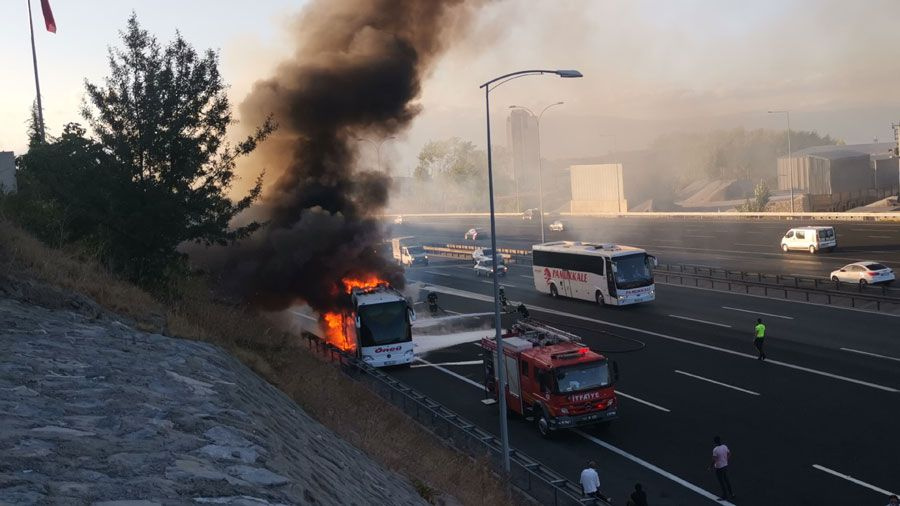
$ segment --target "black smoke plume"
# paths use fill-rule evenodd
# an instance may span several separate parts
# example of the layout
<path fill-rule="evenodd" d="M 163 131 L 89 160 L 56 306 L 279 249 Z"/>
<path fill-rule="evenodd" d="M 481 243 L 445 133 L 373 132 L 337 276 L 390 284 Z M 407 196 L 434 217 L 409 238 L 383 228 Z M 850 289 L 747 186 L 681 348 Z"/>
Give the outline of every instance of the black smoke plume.
<path fill-rule="evenodd" d="M 278 179 L 266 192 L 261 210 L 268 223 L 256 236 L 230 253 L 228 275 L 248 300 L 266 309 L 282 309 L 302 300 L 320 312 L 338 309 L 344 299 L 341 278 L 375 274 L 402 289 L 402 270 L 375 251 L 383 241 L 383 229 L 376 216 L 387 204 L 390 179 L 384 174 L 357 168 L 358 136 L 382 138 L 405 129 L 420 110 L 415 100 L 420 94 L 422 80 L 447 41 L 469 18 L 469 7 L 464 0 L 320 0 L 308 5 L 296 26 L 298 48 L 291 59 L 282 63 L 273 77 L 256 83 L 240 108 L 243 121 L 253 125 L 272 114 L 280 127 L 275 136 L 259 148 L 268 171 L 277 173 Z"/>

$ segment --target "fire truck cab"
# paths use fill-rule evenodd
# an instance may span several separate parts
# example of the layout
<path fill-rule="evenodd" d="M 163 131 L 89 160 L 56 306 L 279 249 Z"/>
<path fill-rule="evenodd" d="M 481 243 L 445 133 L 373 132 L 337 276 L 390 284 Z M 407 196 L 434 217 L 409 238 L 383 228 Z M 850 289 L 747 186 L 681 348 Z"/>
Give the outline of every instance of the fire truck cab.
<path fill-rule="evenodd" d="M 505 395 L 508 409 L 525 417 L 533 417 L 542 436 L 549 438 L 554 430 L 607 423 L 616 418 L 619 407 L 613 385 L 618 378 L 618 366 L 604 356 L 591 350 L 575 335 L 552 327 L 532 319 L 524 319 L 514 324 L 508 333 L 502 336 L 504 357 L 499 367 L 505 367 L 506 377 Z M 485 351 L 484 358 L 485 388 L 497 399 L 499 389 L 497 347 L 494 339 L 486 337 L 480 342 Z"/>

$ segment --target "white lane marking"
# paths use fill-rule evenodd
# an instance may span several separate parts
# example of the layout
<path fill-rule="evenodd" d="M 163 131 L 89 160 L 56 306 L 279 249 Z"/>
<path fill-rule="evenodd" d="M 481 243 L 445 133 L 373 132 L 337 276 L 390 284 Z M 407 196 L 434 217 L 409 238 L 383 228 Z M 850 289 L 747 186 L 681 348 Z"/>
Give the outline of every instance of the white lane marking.
<path fill-rule="evenodd" d="M 767 244 L 749 243 L 733 243 L 737 246 L 741 246 L 762 247 L 775 247 L 771 244 Z"/>
<path fill-rule="evenodd" d="M 714 384 L 746 393 L 751 395 L 760 396 L 760 393 L 738 387 L 725 383 L 721 382 L 697 375 L 679 370 L 675 370 L 674 372 L 680 374 L 704 381 Z"/>
<path fill-rule="evenodd" d="M 461 313 L 456 311 L 450 310 L 442 310 L 445 311 L 447 313 L 455 315 L 459 315 L 463 313 Z"/>
<path fill-rule="evenodd" d="M 529 310 L 559 315 L 590 322 L 633 331 L 669 340 L 750 359 L 757 360 L 757 355 L 753 355 L 669 335 L 616 323 L 587 317 L 571 313 L 534 306 L 529 306 Z M 766 363 L 780 366 L 817 375 L 898 394 L 898 389 L 848 377 L 776 360 L 767 359 Z M 475 293 L 443 286 L 427 284 L 432 288 L 443 293 L 492 303 L 494 298 Z"/>
<path fill-rule="evenodd" d="M 900 362 L 900 358 L 892 357 L 859 350 L 847 348 L 841 348 L 841 350 L 852 352 L 865 355 L 886 359 Z"/>
<path fill-rule="evenodd" d="M 734 292 L 729 292 L 715 289 L 663 282 L 656 280 L 654 284 L 668 286 L 678 288 L 709 291 L 743 297 L 750 297 L 769 300 L 779 300 L 787 303 L 798 304 L 802 304 L 828 308 L 830 309 L 851 311 L 896 318 L 900 317 L 900 314 L 882 312 L 844 306 L 829 306 L 826 304 L 789 299 L 785 299 L 762 295 Z"/>
<path fill-rule="evenodd" d="M 628 398 L 637 402 L 659 410 L 666 412 L 671 412 L 671 410 L 655 404 L 649 402 L 628 394 L 626 394 L 618 390 L 615 390 L 616 394 L 622 397 Z"/>
<path fill-rule="evenodd" d="M 865 487 L 882 494 L 886 496 L 897 495 L 879 487 L 867 483 L 852 477 L 852 476 L 841 473 L 815 463 L 812 467 L 819 470 L 846 480 L 858 485 Z"/>
<path fill-rule="evenodd" d="M 670 317 L 701 323 L 727 328 L 731 328 L 731 325 L 724 324 L 697 319 L 684 316 L 669 314 L 668 316 Z"/>
<path fill-rule="evenodd" d="M 470 361 L 444 362 L 442 363 L 429 363 L 418 365 L 411 365 L 412 368 L 428 367 L 449 366 L 459 366 L 470 365 L 483 364 L 483 360 L 472 360 Z"/>
<path fill-rule="evenodd" d="M 791 320 L 795 319 L 792 317 L 767 313 L 756 311 L 737 308 L 725 306 L 720 306 L 724 309 L 743 312 L 748 313 L 762 315 Z"/>
<path fill-rule="evenodd" d="M 692 238 L 715 238 L 715 236 L 709 235 L 686 235 L 683 237 Z"/>
<path fill-rule="evenodd" d="M 869 235 L 868 238 L 884 238 L 889 239 L 893 238 L 892 236 L 878 235 Z"/>
<path fill-rule="evenodd" d="M 572 429 L 573 432 L 598 445 L 631 461 L 670 480 L 704 497 L 723 505 L 734 506 L 734 504 L 728 501 L 719 501 L 717 496 L 649 462 L 593 436 L 586 433 L 579 429 Z"/>
<path fill-rule="evenodd" d="M 519 276 L 525 278 L 534 280 L 533 279 L 533 275 L 519 275 Z"/>
<path fill-rule="evenodd" d="M 573 432 L 598 445 L 648 469 L 698 494 L 711 500 L 718 500 L 716 496 L 699 487 L 632 454 L 586 433 L 578 429 L 573 429 Z M 445 368 L 436 365 L 419 358 L 415 360 L 434 366 L 437 369 L 465 382 L 474 386 L 480 390 L 484 390 L 483 385 L 455 373 Z M 719 504 L 734 506 L 732 502 L 720 501 Z M 617 391 L 618 394 L 628 397 L 624 395 Z M 654 406 L 660 409 L 667 410 Z"/>
<path fill-rule="evenodd" d="M 484 390 L 484 386 L 483 385 L 468 378 L 443 367 L 425 360 L 417 357 L 415 361 L 421 362 L 425 364 L 443 372 L 463 381 L 472 385 L 479 389 Z"/>

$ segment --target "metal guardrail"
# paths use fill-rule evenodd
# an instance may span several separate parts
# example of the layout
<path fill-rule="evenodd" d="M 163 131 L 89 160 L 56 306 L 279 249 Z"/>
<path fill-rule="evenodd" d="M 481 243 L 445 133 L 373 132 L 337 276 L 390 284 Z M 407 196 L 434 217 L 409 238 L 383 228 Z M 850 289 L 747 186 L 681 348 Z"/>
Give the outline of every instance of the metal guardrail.
<path fill-rule="evenodd" d="M 664 283 L 675 284 L 762 296 L 830 305 L 869 309 L 881 312 L 897 312 L 900 308 L 900 297 L 883 294 L 897 291 L 886 287 L 866 287 L 809 277 L 759 274 L 700 266 L 669 265 L 661 264 L 654 270 L 655 279 L 664 278 Z M 881 293 L 861 293 L 865 288 L 870 288 Z M 856 287 L 856 290 L 841 290 L 841 284 L 845 287 Z"/>
<path fill-rule="evenodd" d="M 342 371 L 352 378 L 363 383 L 454 449 L 477 459 L 487 459 L 498 473 L 503 475 L 502 446 L 498 438 L 478 427 L 444 406 L 382 371 L 358 360 L 308 332 L 304 332 L 302 337 L 307 338 L 309 349 L 339 364 Z M 564 506 L 610 505 L 597 499 L 583 497 L 580 485 L 570 481 L 521 451 L 510 448 L 510 473 L 505 479 L 520 492 L 543 505 Z"/>

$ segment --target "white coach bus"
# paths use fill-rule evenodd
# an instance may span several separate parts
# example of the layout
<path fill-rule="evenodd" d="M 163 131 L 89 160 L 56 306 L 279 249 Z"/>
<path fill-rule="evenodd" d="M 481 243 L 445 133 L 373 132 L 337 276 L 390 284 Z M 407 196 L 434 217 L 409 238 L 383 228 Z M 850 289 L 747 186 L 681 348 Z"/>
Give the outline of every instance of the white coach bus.
<path fill-rule="evenodd" d="M 652 268 L 658 264 L 656 258 L 640 248 L 611 244 L 601 244 L 566 241 L 559 241 L 533 245 L 533 275 L 535 288 L 554 297 L 562 296 L 595 301 L 599 304 L 623 305 L 655 300 L 655 290 Z"/>

